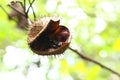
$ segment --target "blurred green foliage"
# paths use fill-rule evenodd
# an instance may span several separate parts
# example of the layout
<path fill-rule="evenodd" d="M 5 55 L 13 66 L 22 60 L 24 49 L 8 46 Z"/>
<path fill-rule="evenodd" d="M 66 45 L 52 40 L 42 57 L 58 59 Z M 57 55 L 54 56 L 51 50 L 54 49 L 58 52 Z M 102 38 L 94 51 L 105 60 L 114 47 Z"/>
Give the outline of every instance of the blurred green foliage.
<path fill-rule="evenodd" d="M 119 72 L 120 74 L 120 67 L 119 63 L 120 59 L 120 29 L 120 20 L 119 22 L 120 14 L 120 5 L 119 7 L 120 0 L 36 0 L 33 6 L 38 19 L 42 16 L 53 15 L 55 14 L 61 17 L 62 17 L 63 23 L 70 29 L 72 36 L 71 48 L 72 47 L 77 49 L 80 51 L 82 51 L 87 55 L 92 58 Z M 45 77 L 45 78 L 46 79 L 42 78 L 44 73 L 42 74 L 38 73 L 41 78 L 40 80 L 113 80 L 119 80 L 119 78 L 115 75 L 103 69 L 97 65 L 85 61 L 81 59 L 75 54 L 69 50 L 68 50 L 64 53 L 64 57 L 60 59 L 59 60 L 54 57 L 43 58 L 43 63 L 42 60 L 41 59 L 41 64 L 39 68 L 42 69 L 46 70 Z M 14 21 L 9 21 L 7 16 L 1 8 L 0 11 L 0 80 L 4 80 L 3 76 L 2 76 L 4 72 L 8 72 L 12 69 L 12 71 L 15 71 L 22 68 L 10 68 L 10 70 L 4 63 L 4 56 L 6 53 L 6 48 L 10 45 L 14 46 L 15 47 L 24 49 L 29 51 L 30 55 L 32 53 L 29 48 L 27 44 L 27 31 L 25 31 L 21 30 L 16 27 L 17 22 L 16 24 Z M 28 70 L 32 63 L 31 59 L 26 62 L 27 64 L 27 69 L 26 66 L 21 66 L 25 68 L 26 74 L 25 76 L 29 76 L 29 72 Z M 9 2 L 9 0 L 5 0 L 1 2 L 0 3 L 8 12 L 9 13 L 11 9 L 5 5 Z M 34 78 L 29 80 L 38 80 L 37 77 L 39 77 L 34 75 Z M 48 64 L 44 63 L 45 58 L 49 60 L 45 62 Z M 32 19 L 33 17 L 30 12 L 30 18 Z M 14 59 L 14 54 L 13 57 Z"/>

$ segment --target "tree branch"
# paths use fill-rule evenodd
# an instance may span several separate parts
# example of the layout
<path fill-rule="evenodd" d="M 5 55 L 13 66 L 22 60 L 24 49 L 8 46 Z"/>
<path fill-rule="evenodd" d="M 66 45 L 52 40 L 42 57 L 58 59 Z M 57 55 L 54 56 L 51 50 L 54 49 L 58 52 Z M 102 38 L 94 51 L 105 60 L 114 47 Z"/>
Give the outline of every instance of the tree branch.
<path fill-rule="evenodd" d="M 103 68 L 115 74 L 120 77 L 120 74 L 119 73 L 115 71 L 110 68 L 109 68 L 106 66 L 97 61 L 90 58 L 84 55 L 80 52 L 79 52 L 76 50 L 70 47 L 69 48 L 69 49 L 77 54 L 83 59 L 87 61 L 89 61 L 98 65 L 102 68 Z"/>

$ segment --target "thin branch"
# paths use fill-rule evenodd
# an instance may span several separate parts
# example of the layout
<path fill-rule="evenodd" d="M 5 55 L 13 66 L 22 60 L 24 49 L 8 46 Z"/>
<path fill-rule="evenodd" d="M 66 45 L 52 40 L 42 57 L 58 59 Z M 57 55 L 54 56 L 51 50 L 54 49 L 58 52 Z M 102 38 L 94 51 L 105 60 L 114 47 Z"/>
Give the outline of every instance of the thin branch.
<path fill-rule="evenodd" d="M 28 0 L 31 8 L 32 8 L 34 19 L 35 21 L 36 17 L 32 4 L 33 4 L 35 0 L 31 1 L 33 2 L 31 4 L 30 0 Z"/>
<path fill-rule="evenodd" d="M 6 10 L 0 5 L 1 9 L 10 17 Z"/>
<path fill-rule="evenodd" d="M 89 61 L 98 65 L 102 68 L 103 68 L 119 76 L 120 78 L 120 74 L 117 72 L 111 69 L 99 62 L 90 58 L 86 56 L 74 49 L 70 47 L 69 48 L 69 49 L 77 54 L 83 59 L 87 61 Z"/>
<path fill-rule="evenodd" d="M 21 12 L 12 6 L 13 5 L 8 4 L 8 6 L 9 6 L 14 10 L 20 14 L 25 17 L 27 15 L 25 15 Z"/>
<path fill-rule="evenodd" d="M 31 4 L 30 0 L 28 0 L 30 5 L 29 7 L 31 7 L 33 12 L 34 20 L 35 22 L 36 18 L 36 15 L 32 5 L 33 4 L 35 0 L 31 1 L 33 2 Z M 29 11 L 29 8 L 28 9 Z"/>
<path fill-rule="evenodd" d="M 10 16 L 6 10 L 0 5 L 1 9 L 8 15 L 8 17 L 15 21 L 17 24 L 17 20 L 16 20 Z"/>
<path fill-rule="evenodd" d="M 24 10 L 25 13 L 26 11 L 26 0 L 24 0 L 24 4 L 23 2 L 24 6 L 23 4 Z M 26 13 L 25 14 L 26 16 Z"/>
<path fill-rule="evenodd" d="M 24 6 L 22 2 L 20 1 L 15 1 L 20 4 L 23 9 L 24 9 Z"/>

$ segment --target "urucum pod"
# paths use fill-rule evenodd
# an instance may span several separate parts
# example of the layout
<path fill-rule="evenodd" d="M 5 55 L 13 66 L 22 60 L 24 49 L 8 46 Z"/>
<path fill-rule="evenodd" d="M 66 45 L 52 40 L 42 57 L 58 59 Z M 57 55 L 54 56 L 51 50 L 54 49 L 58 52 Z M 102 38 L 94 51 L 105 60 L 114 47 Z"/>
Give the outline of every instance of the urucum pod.
<path fill-rule="evenodd" d="M 70 43 L 71 39 L 71 35 L 69 29 L 63 25 L 60 25 L 60 18 L 54 17 L 43 17 L 41 18 L 33 23 L 34 24 L 31 24 L 29 29 L 28 32 L 28 37 L 27 41 L 29 45 L 29 46 L 33 52 L 39 55 L 54 55 L 61 54 L 66 50 Z"/>

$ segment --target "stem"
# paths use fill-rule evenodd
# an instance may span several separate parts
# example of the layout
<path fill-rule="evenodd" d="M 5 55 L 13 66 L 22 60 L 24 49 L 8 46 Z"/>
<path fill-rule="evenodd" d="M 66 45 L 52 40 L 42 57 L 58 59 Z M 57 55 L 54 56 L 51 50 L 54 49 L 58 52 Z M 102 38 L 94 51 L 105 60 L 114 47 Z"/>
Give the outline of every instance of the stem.
<path fill-rule="evenodd" d="M 23 6 L 24 8 L 24 12 L 26 12 L 26 0 L 24 0 Z M 26 13 L 25 14 L 26 16 Z"/>
<path fill-rule="evenodd" d="M 84 55 L 80 52 L 79 52 L 76 50 L 70 47 L 69 48 L 69 49 L 79 55 L 79 57 L 80 57 L 85 60 L 88 61 L 89 61 L 100 66 L 100 67 L 105 69 L 115 74 L 120 77 L 120 74 L 119 73 L 115 71 L 110 68 L 109 68 L 101 63 L 88 57 Z"/>
<path fill-rule="evenodd" d="M 9 15 L 7 11 L 0 5 L 1 9 L 8 15 L 8 17 L 15 21 L 17 24 L 17 21 Z"/>
<path fill-rule="evenodd" d="M 18 1 L 15 1 L 20 4 L 23 9 L 24 9 L 24 6 L 22 2 Z"/>
<path fill-rule="evenodd" d="M 26 17 L 26 15 L 25 15 L 18 10 L 11 5 L 9 3 L 8 6 L 9 6 L 14 10 L 23 16 Z"/>
<path fill-rule="evenodd" d="M 33 12 L 34 20 L 36 20 L 36 16 L 33 8 L 32 5 L 33 4 L 35 0 L 33 0 L 31 3 L 30 0 L 28 0 L 30 5 L 27 10 L 26 14 L 28 14 L 30 7 L 31 7 Z"/>

